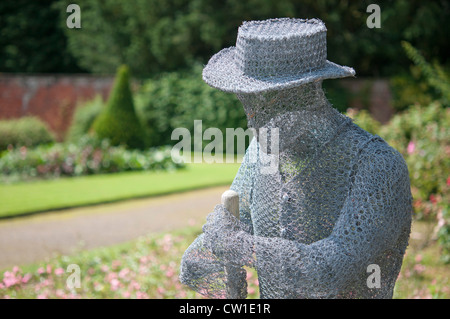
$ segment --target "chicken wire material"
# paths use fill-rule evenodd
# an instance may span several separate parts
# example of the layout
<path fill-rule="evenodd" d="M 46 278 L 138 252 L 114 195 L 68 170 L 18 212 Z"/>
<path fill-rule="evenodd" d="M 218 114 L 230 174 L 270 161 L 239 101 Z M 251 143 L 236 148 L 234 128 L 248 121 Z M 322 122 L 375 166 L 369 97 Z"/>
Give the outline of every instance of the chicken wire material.
<path fill-rule="evenodd" d="M 408 242 L 411 224 L 412 202 L 408 169 L 402 156 L 382 139 L 363 130 L 333 108 L 326 98 L 320 76 L 318 80 L 280 89 L 276 84 L 273 89 L 248 93 L 236 92 L 247 114 L 248 124 L 258 132 L 249 147 L 231 188 L 239 194 L 239 220 L 219 204 L 208 217 L 202 232 L 181 257 L 180 281 L 203 295 L 213 298 L 245 298 L 247 294 L 246 272 L 243 266 L 256 268 L 261 298 L 391 298 Z M 270 136 L 265 142 L 259 133 L 262 129 L 278 128 L 279 148 L 266 147 L 271 144 Z M 380 286 L 368 285 L 369 265 L 378 265 L 380 272 Z M 267 155 L 277 156 L 277 170 L 269 174 L 262 169 Z M 282 37 L 292 34 L 293 29 L 280 33 Z"/>
<path fill-rule="evenodd" d="M 224 49 L 212 57 L 203 71 L 203 78 L 206 83 L 225 92 L 238 93 L 252 93 L 277 89 L 280 90 L 323 79 L 347 77 L 355 74 L 353 69 L 345 66 L 341 66 L 327 60 L 326 35 L 326 28 L 322 21 L 315 19 L 306 20 L 300 19 L 271 19 L 269 20 L 244 22 L 238 31 L 236 46 Z"/>

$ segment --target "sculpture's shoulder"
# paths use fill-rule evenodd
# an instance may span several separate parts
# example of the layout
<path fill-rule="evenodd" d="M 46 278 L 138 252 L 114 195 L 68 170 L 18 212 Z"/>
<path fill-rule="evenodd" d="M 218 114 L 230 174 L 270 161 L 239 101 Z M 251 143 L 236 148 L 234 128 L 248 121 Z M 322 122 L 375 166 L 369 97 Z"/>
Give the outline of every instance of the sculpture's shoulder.
<path fill-rule="evenodd" d="M 381 174 L 383 170 L 392 178 L 394 178 L 396 174 L 398 178 L 405 177 L 403 178 L 409 177 L 409 174 L 406 162 L 400 152 L 391 146 L 383 139 L 377 135 L 373 135 L 364 145 L 361 150 L 359 162 L 365 166 L 372 166 L 374 170 L 378 170 Z"/>
<path fill-rule="evenodd" d="M 411 216 L 412 206 L 412 199 L 409 174 L 408 168 L 406 162 L 400 152 L 388 144 L 385 140 L 378 136 L 369 134 L 370 138 L 366 140 L 360 151 L 352 180 L 352 191 L 356 193 L 360 192 L 369 198 L 369 202 L 373 203 L 376 207 L 383 207 L 381 211 L 385 212 L 386 216 L 394 216 L 409 225 Z"/>

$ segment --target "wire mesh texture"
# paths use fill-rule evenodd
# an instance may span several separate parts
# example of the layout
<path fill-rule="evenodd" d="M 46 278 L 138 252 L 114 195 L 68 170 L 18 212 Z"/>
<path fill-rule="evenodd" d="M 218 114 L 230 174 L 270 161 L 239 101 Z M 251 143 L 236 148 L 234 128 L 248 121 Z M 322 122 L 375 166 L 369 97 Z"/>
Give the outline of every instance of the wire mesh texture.
<path fill-rule="evenodd" d="M 187 249 L 181 260 L 180 281 L 209 298 L 243 298 L 247 297 L 246 267 L 253 267 L 257 271 L 261 298 L 392 298 L 394 287 L 408 243 L 411 225 L 412 201 L 408 169 L 402 156 L 382 139 L 363 130 L 350 119 L 333 108 L 322 89 L 322 79 L 354 75 L 353 69 L 334 65 L 331 69 L 326 59 L 326 28 L 320 20 L 285 19 L 245 22 L 238 31 L 237 48 L 232 49 L 234 58 L 222 62 L 215 55 L 204 69 L 204 80 L 212 86 L 237 95 L 247 113 L 248 126 L 255 129 L 256 135 L 249 146 L 231 189 L 239 194 L 239 218 L 235 217 L 219 203 L 208 216 L 203 231 Z M 377 265 L 380 270 L 380 285 L 376 287 L 368 285 L 368 265 Z M 278 129 L 277 148 L 270 147 L 270 135 L 266 140 L 260 133 L 263 129 Z M 264 156 L 277 156 L 277 169 L 270 173 L 263 171 Z M 226 72 L 210 76 L 220 63 L 235 65 Z"/>

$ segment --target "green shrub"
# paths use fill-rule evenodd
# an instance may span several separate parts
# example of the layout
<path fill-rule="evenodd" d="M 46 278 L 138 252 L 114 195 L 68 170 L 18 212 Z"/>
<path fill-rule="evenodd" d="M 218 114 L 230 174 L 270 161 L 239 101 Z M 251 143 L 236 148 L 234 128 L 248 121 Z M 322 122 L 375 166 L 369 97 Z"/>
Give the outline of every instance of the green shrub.
<path fill-rule="evenodd" d="M 109 139 L 112 145 L 124 145 L 130 148 L 139 148 L 141 149 L 145 147 L 145 140 L 144 131 L 138 118 L 135 111 L 133 98 L 129 83 L 130 79 L 129 70 L 127 66 L 121 66 L 117 72 L 115 82 L 108 101 L 105 107 L 95 120 L 93 124 L 93 130 L 100 139 Z"/>
<path fill-rule="evenodd" d="M 152 145 L 175 145 L 178 141 L 171 141 L 172 131 L 178 127 L 187 128 L 190 132 L 193 139 L 194 125 L 194 120 L 202 120 L 203 130 L 212 127 L 219 128 L 222 132 L 225 140 L 225 128 L 247 128 L 246 116 L 242 106 L 234 94 L 229 94 L 210 87 L 202 80 L 202 67 L 197 65 L 189 71 L 167 73 L 146 81 L 136 95 L 136 109 L 146 128 L 151 137 Z M 211 141 L 204 141 L 205 146 Z"/>
<path fill-rule="evenodd" d="M 399 150 L 405 158 L 409 168 L 412 187 L 413 195 L 418 201 L 418 205 L 417 213 L 426 215 L 430 214 L 435 215 L 438 210 L 442 208 L 441 203 L 445 202 L 445 196 L 448 200 L 448 187 L 447 182 L 449 177 L 450 159 L 449 155 L 450 143 L 450 108 L 443 108 L 439 103 L 433 103 L 428 106 L 422 107 L 417 105 L 411 107 L 408 111 L 394 116 L 388 126 L 382 127 L 380 134 L 385 139 L 393 146 Z M 429 202 L 434 205 L 428 208 L 419 206 L 420 202 Z"/>
<path fill-rule="evenodd" d="M 0 120 L 0 151 L 6 150 L 9 147 L 22 147 L 20 146 L 32 147 L 41 144 L 45 144 L 54 142 L 55 138 L 45 123 L 36 117 L 29 116 L 23 118 L 7 120 Z"/>
<path fill-rule="evenodd" d="M 72 121 L 72 122 L 66 137 L 66 141 L 72 142 L 76 142 L 85 135 L 88 134 L 96 118 L 100 113 L 104 105 L 102 97 L 98 95 L 94 99 L 83 104 L 76 108 Z"/>

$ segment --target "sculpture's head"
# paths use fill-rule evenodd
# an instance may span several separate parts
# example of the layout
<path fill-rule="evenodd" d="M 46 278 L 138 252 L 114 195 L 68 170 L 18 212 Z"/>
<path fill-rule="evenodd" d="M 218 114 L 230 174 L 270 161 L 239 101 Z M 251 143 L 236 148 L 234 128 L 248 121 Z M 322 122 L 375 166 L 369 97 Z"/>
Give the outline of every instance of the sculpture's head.
<path fill-rule="evenodd" d="M 326 35 L 326 28 L 323 22 L 317 19 L 300 19 L 283 18 L 245 22 L 239 27 L 236 46 L 224 49 L 211 58 L 203 71 L 203 78 L 206 83 L 213 87 L 226 92 L 235 93 L 242 102 L 247 115 L 249 127 L 254 128 L 257 132 L 262 128 L 280 128 L 280 136 L 287 137 L 289 132 L 295 134 L 293 128 L 296 124 L 293 118 L 302 107 L 321 106 L 325 101 L 321 87 L 322 80 L 326 79 L 352 76 L 356 73 L 352 68 L 338 65 L 327 60 Z"/>

